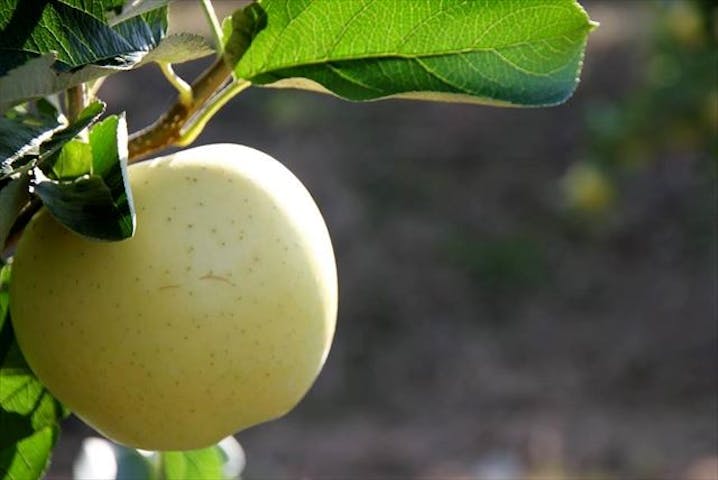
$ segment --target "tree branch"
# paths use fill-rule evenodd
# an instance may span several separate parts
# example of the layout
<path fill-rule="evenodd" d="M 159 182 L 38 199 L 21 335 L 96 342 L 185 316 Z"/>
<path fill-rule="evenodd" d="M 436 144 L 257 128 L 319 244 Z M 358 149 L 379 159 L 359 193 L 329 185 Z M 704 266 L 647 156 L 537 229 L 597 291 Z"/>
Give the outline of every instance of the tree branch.
<path fill-rule="evenodd" d="M 188 104 L 183 103 L 179 94 L 168 111 L 161 116 L 158 120 L 148 127 L 131 135 L 129 142 L 129 163 L 133 163 L 151 153 L 177 144 L 181 137 L 182 130 L 190 119 L 204 107 L 206 101 L 213 97 L 231 77 L 231 70 L 226 64 L 223 58 L 219 58 L 193 82 L 192 87 L 193 96 L 192 101 Z"/>

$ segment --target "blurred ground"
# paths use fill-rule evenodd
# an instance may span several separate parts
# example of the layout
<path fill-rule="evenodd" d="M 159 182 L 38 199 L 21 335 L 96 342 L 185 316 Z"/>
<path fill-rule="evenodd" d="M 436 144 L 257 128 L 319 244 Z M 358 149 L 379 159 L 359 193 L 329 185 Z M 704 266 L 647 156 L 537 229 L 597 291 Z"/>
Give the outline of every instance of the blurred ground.
<path fill-rule="evenodd" d="M 575 97 L 565 106 L 550 109 L 514 110 L 409 102 L 353 104 L 309 93 L 252 90 L 230 103 L 196 143 L 235 142 L 251 145 L 279 158 L 305 182 L 325 214 L 335 243 L 340 279 L 340 312 L 335 344 L 323 374 L 303 403 L 286 418 L 238 434 L 249 458 L 245 479 L 286 478 L 579 478 L 718 478 L 716 300 L 716 126 L 710 119 L 718 94 L 692 75 L 683 91 L 704 95 L 695 104 L 707 111 L 707 124 L 669 122 L 680 115 L 675 105 L 630 121 L 633 109 L 647 109 L 665 95 L 650 82 L 665 79 L 667 53 L 656 49 L 656 37 L 677 2 L 635 1 L 584 2 L 592 17 L 603 24 L 590 39 L 583 80 Z M 131 130 L 153 120 L 170 99 L 171 90 L 154 67 L 109 80 L 102 92 L 112 111 L 127 110 Z M 69 421 L 49 478 L 67 478 L 76 447 L 89 428 Z M 709 84 L 718 85 L 716 61 L 714 46 L 702 64 Z M 187 21 L 199 18 L 188 2 L 176 2 L 176 15 Z M 622 120 L 620 140 L 605 135 Z M 689 35 L 682 58 L 694 55 Z M 181 72 L 197 72 L 198 66 L 187 66 Z M 233 2 L 218 2 L 224 10 Z"/>

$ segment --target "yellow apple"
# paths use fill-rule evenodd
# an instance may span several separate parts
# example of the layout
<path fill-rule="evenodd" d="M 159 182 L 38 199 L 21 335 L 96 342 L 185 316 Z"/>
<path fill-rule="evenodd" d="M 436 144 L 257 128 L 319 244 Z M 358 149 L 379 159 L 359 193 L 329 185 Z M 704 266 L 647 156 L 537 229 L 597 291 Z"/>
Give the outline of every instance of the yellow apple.
<path fill-rule="evenodd" d="M 316 378 L 328 354 L 335 328 L 337 304 L 337 280 L 333 251 L 325 223 L 310 194 L 293 174 L 270 156 L 242 145 L 219 144 L 189 149 L 176 154 L 133 165 L 128 169 L 139 223 L 135 237 L 122 242 L 106 243 L 89 240 L 68 231 L 45 211 L 38 212 L 22 236 L 14 259 L 11 292 L 11 312 L 17 340 L 30 366 L 50 391 L 86 422 L 111 439 L 133 447 L 154 450 L 181 450 L 205 447 L 237 431 L 282 415 L 299 403 Z"/>

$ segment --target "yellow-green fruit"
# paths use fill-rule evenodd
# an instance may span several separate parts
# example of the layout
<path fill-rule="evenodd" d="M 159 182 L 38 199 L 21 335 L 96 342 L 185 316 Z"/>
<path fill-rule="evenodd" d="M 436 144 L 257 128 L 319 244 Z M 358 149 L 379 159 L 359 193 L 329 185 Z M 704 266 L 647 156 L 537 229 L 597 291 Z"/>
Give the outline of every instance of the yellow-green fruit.
<path fill-rule="evenodd" d="M 88 240 L 68 231 L 43 210 L 31 221 L 22 237 L 12 266 L 11 313 L 18 342 L 32 369 L 53 394 L 89 424 L 115 441 L 139 448 L 155 450 L 181 450 L 205 447 L 236 431 L 280 416 L 293 408 L 312 385 L 327 356 L 335 329 L 337 296 L 335 260 L 326 226 L 310 194 L 288 170 L 269 156 L 248 147 L 227 144 L 199 147 L 129 167 L 138 221 L 136 236 L 123 242 L 107 243 Z"/>

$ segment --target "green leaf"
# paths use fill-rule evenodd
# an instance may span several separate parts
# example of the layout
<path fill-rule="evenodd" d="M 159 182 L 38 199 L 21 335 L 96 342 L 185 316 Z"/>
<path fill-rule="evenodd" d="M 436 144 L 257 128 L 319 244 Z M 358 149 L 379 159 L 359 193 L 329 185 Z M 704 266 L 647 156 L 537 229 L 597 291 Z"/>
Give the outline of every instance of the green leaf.
<path fill-rule="evenodd" d="M 63 125 L 52 130 L 51 137 L 45 134 L 39 135 L 26 142 L 25 146 L 19 148 L 15 154 L 6 158 L 0 165 L 0 181 L 4 180 L 13 175 L 27 171 L 39 161 L 47 161 L 68 142 L 97 120 L 104 111 L 105 107 L 104 102 L 94 101 L 81 112 L 75 122 L 69 125 Z M 11 145 L 7 151 L 17 149 Z M 8 136 L 12 135 L 12 131 L 8 131 Z M 26 138 L 32 137 L 28 134 Z"/>
<path fill-rule="evenodd" d="M 39 479 L 47 467 L 52 448 L 56 442 L 59 431 L 58 423 L 69 413 L 44 387 L 29 368 L 15 340 L 11 322 L 7 321 L 8 311 L 8 286 L 10 271 L 9 266 L 4 266 L 0 272 L 0 476 L 4 479 Z"/>
<path fill-rule="evenodd" d="M 51 453 L 59 435 L 59 428 L 55 426 L 50 426 L 41 429 L 5 448 L 0 448 L 0 473 L 3 479 L 12 480 L 25 479 L 29 480 L 40 479 L 49 465 Z"/>
<path fill-rule="evenodd" d="M 166 480 L 223 480 L 223 458 L 221 450 L 216 446 L 203 449 L 181 452 L 163 452 L 161 458 L 164 475 Z"/>
<path fill-rule="evenodd" d="M 422 0 L 262 0 L 247 7 L 234 23 L 239 32 L 231 41 L 235 57 L 243 51 L 235 68 L 235 76 L 266 86 L 302 88 L 332 93 L 346 99 L 360 101 L 391 97 L 472 102 L 503 105 L 536 106 L 559 104 L 571 96 L 577 84 L 588 34 L 593 27 L 586 13 L 575 0 L 474 0 L 470 1 Z M 248 38 L 247 33 L 261 28 L 266 22 L 244 53 L 241 43 Z M 247 18 L 256 19 L 253 26 L 247 23 Z"/>
<path fill-rule="evenodd" d="M 57 60 L 53 67 L 58 71 L 67 71 L 87 65 L 94 65 L 118 68 L 129 68 L 140 61 L 144 54 L 156 46 L 165 34 L 167 26 L 166 9 L 158 9 L 130 19 L 111 27 L 96 15 L 65 3 L 12 0 L 0 0 L 0 51 L 6 52 L 0 65 L 0 76 L 21 65 L 31 58 L 56 51 Z"/>
<path fill-rule="evenodd" d="M 78 139 L 74 139 L 65 144 L 60 152 L 57 161 L 53 164 L 52 168 L 53 178 L 60 180 L 71 180 L 91 172 L 93 160 L 92 149 L 91 145 Z"/>
<path fill-rule="evenodd" d="M 50 178 L 39 167 L 33 170 L 33 189 L 53 216 L 67 227 L 79 234 L 101 240 L 116 241 L 131 237 L 134 233 L 136 225 L 135 213 L 127 173 L 127 128 L 124 115 L 107 117 L 90 130 L 90 144 L 92 156 L 92 171 L 73 180 L 65 180 Z M 73 155 L 73 151 L 68 151 L 67 156 Z"/>
<path fill-rule="evenodd" d="M 60 151 L 66 144 L 72 140 L 84 130 L 94 123 L 104 111 L 106 106 L 104 102 L 96 100 L 82 110 L 74 122 L 62 130 L 58 132 L 48 141 L 43 144 L 40 148 L 40 154 L 38 160 L 41 165 L 54 162 L 56 158 L 55 154 Z"/>
<path fill-rule="evenodd" d="M 38 98 L 59 92 L 76 85 L 120 72 L 121 70 L 114 68 L 91 65 L 69 72 L 56 72 L 53 67 L 57 57 L 53 52 L 40 57 L 34 58 L 0 78 L 0 111 L 20 101 Z M 201 36 L 185 33 L 166 36 L 157 47 L 147 53 L 133 68 L 139 67 L 151 62 L 183 63 L 212 54 L 213 50 Z"/>
<path fill-rule="evenodd" d="M 54 180 L 73 179 L 92 171 L 92 155 L 90 146 L 74 139 L 79 133 L 93 123 L 103 113 L 105 104 L 97 100 L 84 109 L 73 124 L 55 129 L 55 134 L 51 139 L 45 134 L 30 135 L 30 129 L 24 140 L 8 146 L 5 150 L 16 152 L 4 159 L 0 166 L 0 249 L 4 246 L 11 229 L 18 215 L 31 199 L 29 188 L 30 184 L 29 172 L 38 164 L 51 173 Z M 45 116 L 55 118 L 57 112 L 42 99 L 38 104 L 39 113 Z M 25 130 L 14 127 L 21 118 L 25 123 L 30 123 L 28 115 L 15 109 L 11 120 L 13 128 L 21 133 Z"/>
<path fill-rule="evenodd" d="M 0 0 L 0 110 L 21 101 L 37 98 L 61 91 L 75 85 L 125 70 L 138 67 L 149 52 L 161 45 L 167 31 L 167 7 L 162 7 L 129 16 L 116 24 L 108 25 L 102 12 L 118 4 L 116 0 L 57 0 L 44 2 L 21 0 Z M 206 55 L 206 49 L 188 50 L 197 47 L 196 41 L 182 43 L 182 39 L 173 39 L 166 48 L 177 61 L 184 61 Z M 183 55 L 179 55 L 179 43 L 188 48 Z M 159 61 L 163 54 L 159 52 L 155 57 Z"/>
<path fill-rule="evenodd" d="M 0 117 L 0 174 L 8 173 L 13 163 L 19 158 L 36 149 L 45 141 L 52 137 L 53 133 L 64 126 L 58 114 L 47 110 L 33 114 L 19 109 L 15 109 Z"/>

